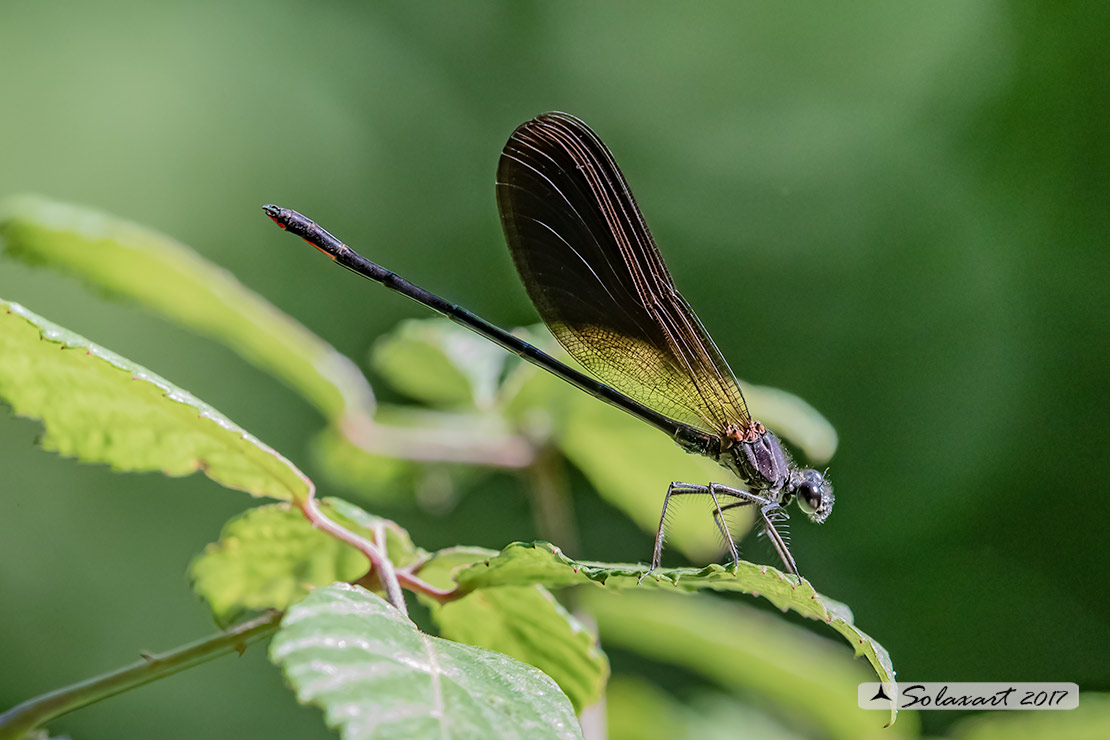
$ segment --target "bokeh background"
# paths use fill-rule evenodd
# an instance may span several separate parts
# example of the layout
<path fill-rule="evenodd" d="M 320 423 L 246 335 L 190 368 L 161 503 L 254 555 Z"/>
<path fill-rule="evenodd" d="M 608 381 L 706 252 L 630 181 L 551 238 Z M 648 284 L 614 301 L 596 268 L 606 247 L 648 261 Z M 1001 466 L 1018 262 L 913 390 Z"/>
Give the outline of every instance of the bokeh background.
<path fill-rule="evenodd" d="M 741 377 L 797 392 L 833 421 L 842 443 L 831 467 L 838 507 L 826 526 L 795 526 L 794 553 L 817 588 L 851 605 L 859 623 L 890 650 L 901 679 L 922 680 L 1075 681 L 1085 690 L 1110 690 L 1110 597 L 1105 518 L 1110 327 L 1107 302 L 1109 13 L 1100 3 L 972 3 L 796 5 L 540 2 L 433 3 L 269 2 L 7 2 L 0 3 L 0 196 L 29 191 L 100 208 L 173 234 L 361 362 L 374 339 L 423 309 L 349 277 L 272 227 L 259 206 L 272 201 L 305 211 L 394 269 L 504 326 L 536 321 L 504 248 L 492 188 L 497 155 L 514 126 L 544 110 L 566 110 L 586 119 L 613 148 L 683 290 Z M 200 477 L 174 480 L 76 464 L 33 448 L 37 424 L 0 415 L 0 707 L 130 661 L 140 649 L 164 649 L 211 632 L 211 620 L 185 583 L 184 567 L 229 517 L 252 503 Z M 323 422 L 303 400 L 229 351 L 128 305 L 106 301 L 72 279 L 3 260 L 0 293 L 190 389 L 313 474 L 307 442 Z M 248 650 L 85 710 L 53 726 L 76 737 L 327 736 L 316 711 L 298 707 L 260 650 Z M 462 498 L 448 519 L 418 509 L 391 511 L 427 548 L 461 543 L 494 547 L 538 535 L 518 480 L 502 475 Z M 651 539 L 594 498 L 582 477 L 572 477 L 584 557 L 644 558 Z M 955 712 L 921 717 L 926 730 L 943 733 Z"/>

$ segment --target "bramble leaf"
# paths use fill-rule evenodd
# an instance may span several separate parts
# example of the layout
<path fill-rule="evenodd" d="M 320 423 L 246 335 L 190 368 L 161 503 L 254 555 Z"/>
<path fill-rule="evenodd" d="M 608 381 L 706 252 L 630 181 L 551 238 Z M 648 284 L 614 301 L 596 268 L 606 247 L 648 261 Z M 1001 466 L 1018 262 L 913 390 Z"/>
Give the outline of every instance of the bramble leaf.
<path fill-rule="evenodd" d="M 154 373 L 52 323 L 17 304 L 0 301 L 0 400 L 6 401 L 17 415 L 40 420 L 46 429 L 40 444 L 46 449 L 81 461 L 107 464 L 117 471 L 159 471 L 171 476 L 183 476 L 199 471 L 226 487 L 283 500 L 300 500 L 312 491 L 312 483 L 292 463 L 208 405 Z"/>
<path fill-rule="evenodd" d="M 691 592 L 705 589 L 745 593 L 764 597 L 781 610 L 791 610 L 807 618 L 823 621 L 842 635 L 859 655 L 866 657 L 881 682 L 893 682 L 895 673 L 888 653 L 880 644 L 854 626 L 851 612 L 846 605 L 817 593 L 806 579 L 782 573 L 774 568 L 743 561 L 728 567 L 715 564 L 700 568 L 659 569 L 640 580 L 647 572 L 647 565 L 615 564 L 571 560 L 550 543 L 512 543 L 498 555 L 456 571 L 453 577 L 464 592 L 499 586 L 541 584 L 549 588 L 589 583 L 616 589 L 636 587 Z M 897 713 L 892 706 L 891 722 Z"/>
<path fill-rule="evenodd" d="M 417 571 L 417 575 L 423 580 L 439 588 L 448 589 L 452 588 L 456 585 L 452 574 L 464 566 L 488 559 L 497 555 L 498 551 L 485 548 L 469 546 L 455 546 L 436 551 L 430 557 Z"/>
<path fill-rule="evenodd" d="M 546 589 L 538 585 L 483 589 L 433 609 L 432 613 L 443 637 L 501 652 L 538 668 L 556 681 L 578 711 L 601 700 L 609 673 L 608 659 L 598 646 L 597 638 L 561 606 Z"/>
<path fill-rule="evenodd" d="M 367 572 L 369 564 L 365 556 L 346 544 L 313 527 L 297 508 L 285 503 L 255 507 L 226 522 L 217 542 L 209 544 L 189 565 L 189 575 L 195 592 L 208 603 L 218 623 L 228 624 L 246 611 L 270 608 L 283 609 L 305 597 L 312 588 L 340 581 L 354 581 Z M 340 499 L 323 499 L 319 506 L 321 513 L 357 534 L 374 542 L 376 526 L 384 529 L 388 557 L 402 567 L 420 554 L 406 532 L 394 522 L 374 516 Z"/>
<path fill-rule="evenodd" d="M 570 703 L 549 676 L 506 655 L 424 634 L 384 600 L 359 587 L 337 584 L 317 589 L 289 610 L 270 646 L 270 660 L 279 666 L 301 702 L 322 708 L 328 725 L 339 730 L 344 740 L 422 737 L 529 740 L 582 738 L 581 732 Z"/>

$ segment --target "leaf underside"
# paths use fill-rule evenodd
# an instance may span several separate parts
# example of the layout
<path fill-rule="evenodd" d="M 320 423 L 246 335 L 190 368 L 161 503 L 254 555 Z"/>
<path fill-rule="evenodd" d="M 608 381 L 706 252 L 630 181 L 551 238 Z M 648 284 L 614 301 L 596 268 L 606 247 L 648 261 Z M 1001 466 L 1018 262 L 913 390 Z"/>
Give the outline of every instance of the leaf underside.
<path fill-rule="evenodd" d="M 157 471 L 173 477 L 200 471 L 225 487 L 282 500 L 298 500 L 308 495 L 312 484 L 293 464 L 208 405 L 154 373 L 40 317 L 19 305 L 0 300 L 0 397 L 18 415 L 41 421 L 46 431 L 40 441 L 45 449 L 86 462 L 107 464 L 115 470 L 137 472 Z"/>

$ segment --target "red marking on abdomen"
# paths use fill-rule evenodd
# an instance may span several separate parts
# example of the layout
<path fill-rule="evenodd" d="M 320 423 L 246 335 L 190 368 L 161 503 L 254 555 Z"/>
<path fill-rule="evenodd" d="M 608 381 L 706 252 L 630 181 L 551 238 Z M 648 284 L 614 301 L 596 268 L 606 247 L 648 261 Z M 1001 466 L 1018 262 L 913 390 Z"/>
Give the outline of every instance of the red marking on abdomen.
<path fill-rule="evenodd" d="M 322 253 L 326 255 L 334 261 L 337 258 L 332 253 L 322 248 L 307 238 L 303 237 L 302 238 L 305 242 L 309 244 Z"/>

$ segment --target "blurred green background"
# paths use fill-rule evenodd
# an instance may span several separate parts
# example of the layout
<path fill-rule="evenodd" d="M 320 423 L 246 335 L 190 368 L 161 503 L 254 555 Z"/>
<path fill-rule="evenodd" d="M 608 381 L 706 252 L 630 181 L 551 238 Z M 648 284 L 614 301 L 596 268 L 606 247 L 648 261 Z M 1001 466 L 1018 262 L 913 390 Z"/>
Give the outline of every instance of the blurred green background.
<path fill-rule="evenodd" d="M 345 274 L 268 223 L 259 206 L 270 201 L 302 210 L 386 265 L 503 326 L 536 321 L 503 245 L 492 188 L 497 155 L 514 126 L 547 109 L 568 110 L 589 122 L 613 149 L 683 290 L 741 377 L 793 391 L 819 408 L 839 430 L 841 446 L 831 465 L 838 507 L 826 526 L 795 525 L 793 553 L 817 588 L 853 606 L 858 623 L 890 650 L 901 679 L 917 680 L 1075 681 L 1085 690 L 1110 690 L 1110 609 L 1104 515 L 1110 325 L 1107 319 L 1110 48 L 1106 5 L 975 3 L 796 5 L 539 2 L 376 4 L 272 1 L 261 3 L 0 3 L 1 196 L 28 191 L 94 206 L 162 230 L 190 245 L 362 363 L 372 340 L 423 309 Z M 7 502 L 0 528 L 0 707 L 210 632 L 211 620 L 185 583 L 184 567 L 230 516 L 253 503 L 198 476 L 175 480 L 80 465 L 33 448 L 37 424 L 0 417 L 0 482 Z M 3 260 L 0 294 L 152 369 L 207 401 L 313 474 L 307 441 L 324 423 L 304 401 L 230 352 L 127 305 L 105 301 L 70 278 Z M 74 714 L 53 726 L 76 737 L 328 736 L 315 710 L 299 709 L 260 650 L 251 649 Z M 499 475 L 463 497 L 449 519 L 404 509 L 389 511 L 427 548 L 460 543 L 495 547 L 537 534 L 518 480 Z M 585 558 L 644 559 L 652 542 L 573 477 Z M 922 716 L 926 730 L 941 732 L 957 713 Z M 748 557 L 772 557 L 749 543 Z"/>

